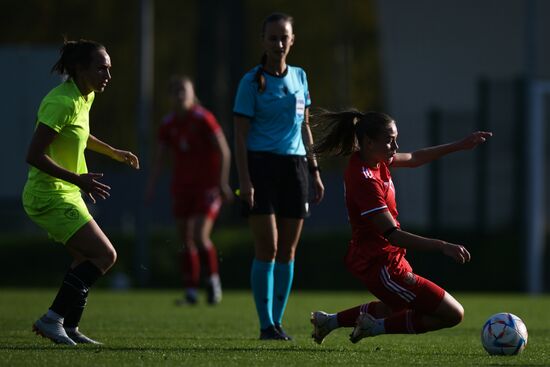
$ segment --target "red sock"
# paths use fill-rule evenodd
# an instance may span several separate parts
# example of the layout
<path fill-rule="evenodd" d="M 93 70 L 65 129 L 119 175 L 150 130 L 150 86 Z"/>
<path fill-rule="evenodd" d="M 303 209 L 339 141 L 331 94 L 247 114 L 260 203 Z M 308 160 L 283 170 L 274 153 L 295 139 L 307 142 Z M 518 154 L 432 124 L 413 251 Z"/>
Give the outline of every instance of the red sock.
<path fill-rule="evenodd" d="M 367 312 L 368 313 L 376 319 L 383 318 L 387 317 L 387 313 L 385 313 L 383 309 L 382 311 L 379 306 L 382 306 L 388 308 L 380 301 L 372 301 L 362 306 L 365 308 L 361 311 L 363 312 Z"/>
<path fill-rule="evenodd" d="M 200 254 L 204 264 L 205 268 L 206 276 L 210 276 L 214 274 L 218 274 L 219 270 L 219 266 L 216 248 L 212 242 L 210 245 L 200 249 Z"/>
<path fill-rule="evenodd" d="M 185 288 L 198 288 L 200 280 L 200 261 L 198 253 L 195 249 L 186 249 L 181 252 L 181 270 L 182 274 L 183 284 Z"/>
<path fill-rule="evenodd" d="M 342 327 L 354 327 L 356 324 L 357 319 L 364 305 L 360 305 L 337 313 L 338 326 Z"/>
<path fill-rule="evenodd" d="M 338 326 L 343 327 L 355 327 L 357 319 L 360 313 L 368 313 L 376 318 L 381 318 L 385 316 L 376 312 L 376 305 L 383 303 L 380 301 L 371 301 L 371 302 L 358 306 L 337 313 Z"/>
<path fill-rule="evenodd" d="M 427 330 L 422 321 L 422 314 L 417 313 L 413 310 L 403 310 L 385 319 L 384 325 L 386 334 L 418 334 L 426 332 Z"/>

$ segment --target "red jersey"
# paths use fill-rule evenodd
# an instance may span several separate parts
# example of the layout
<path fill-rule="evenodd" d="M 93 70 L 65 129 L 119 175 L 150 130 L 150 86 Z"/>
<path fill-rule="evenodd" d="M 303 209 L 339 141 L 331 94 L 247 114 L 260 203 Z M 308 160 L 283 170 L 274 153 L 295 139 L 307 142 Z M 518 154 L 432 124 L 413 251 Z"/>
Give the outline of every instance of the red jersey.
<path fill-rule="evenodd" d="M 356 269 L 365 269 L 376 263 L 384 263 L 388 264 L 401 259 L 406 253 L 405 249 L 391 245 L 389 241 L 384 238 L 367 219 L 368 217 L 384 211 L 389 211 L 399 228 L 398 215 L 395 198 L 395 188 L 392 181 L 390 172 L 386 164 L 381 162 L 377 168 L 370 168 L 362 161 L 358 152 L 351 156 L 344 175 L 345 191 L 345 197 L 348 215 L 352 230 L 352 237 L 347 258 L 348 265 Z"/>
<path fill-rule="evenodd" d="M 161 143 L 165 144 L 171 148 L 173 155 L 172 192 L 177 194 L 187 190 L 208 189 L 219 186 L 220 182 L 221 156 L 215 144 L 216 135 L 222 132 L 221 128 L 213 114 L 201 106 L 195 105 L 183 116 L 178 116 L 174 113 L 170 114 L 164 118 L 159 130 L 158 137 Z"/>

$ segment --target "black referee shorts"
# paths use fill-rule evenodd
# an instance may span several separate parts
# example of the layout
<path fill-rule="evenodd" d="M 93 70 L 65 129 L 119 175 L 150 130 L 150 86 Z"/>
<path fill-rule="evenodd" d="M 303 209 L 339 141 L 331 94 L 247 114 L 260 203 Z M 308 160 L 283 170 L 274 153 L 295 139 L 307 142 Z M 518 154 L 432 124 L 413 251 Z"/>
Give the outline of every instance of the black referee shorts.
<path fill-rule="evenodd" d="M 251 181 L 254 188 L 254 207 L 250 208 L 246 202 L 242 201 L 242 212 L 244 216 L 252 215 L 273 214 L 281 217 L 294 218 L 306 218 L 309 214 L 308 192 L 309 182 L 309 174 L 306 156 L 290 155 L 281 155 L 268 152 L 258 152 L 248 151 L 248 168 Z"/>

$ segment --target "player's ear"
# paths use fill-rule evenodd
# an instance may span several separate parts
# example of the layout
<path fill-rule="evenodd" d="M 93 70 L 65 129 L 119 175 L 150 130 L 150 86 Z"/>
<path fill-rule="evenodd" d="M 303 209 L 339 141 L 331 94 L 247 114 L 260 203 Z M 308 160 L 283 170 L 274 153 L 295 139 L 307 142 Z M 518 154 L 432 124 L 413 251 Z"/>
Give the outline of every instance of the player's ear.
<path fill-rule="evenodd" d="M 367 150 L 371 148 L 372 148 L 374 142 L 373 139 L 372 139 L 366 135 L 364 135 L 362 143 L 362 147 Z"/>

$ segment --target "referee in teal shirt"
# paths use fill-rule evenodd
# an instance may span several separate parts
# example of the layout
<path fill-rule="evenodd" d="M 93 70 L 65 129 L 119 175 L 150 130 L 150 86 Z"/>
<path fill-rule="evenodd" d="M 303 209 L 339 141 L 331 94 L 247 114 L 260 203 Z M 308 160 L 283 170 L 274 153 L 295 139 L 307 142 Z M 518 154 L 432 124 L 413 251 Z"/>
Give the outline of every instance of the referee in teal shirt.
<path fill-rule="evenodd" d="M 283 314 L 290 293 L 293 276 L 295 251 L 300 237 L 304 219 L 309 213 L 308 193 L 309 177 L 313 177 L 315 192 L 312 199 L 315 204 L 323 199 L 324 190 L 315 156 L 307 153 L 313 141 L 308 122 L 308 110 L 311 103 L 306 75 L 302 68 L 287 65 L 286 58 L 294 41 L 292 16 L 276 13 L 265 18 L 262 28 L 262 39 L 265 51 L 260 64 L 244 75 L 239 84 L 234 105 L 235 139 L 235 151 L 243 213 L 248 219 L 255 245 L 255 256 L 251 271 L 251 284 L 260 324 L 260 340 L 292 340 L 282 327 Z"/>

